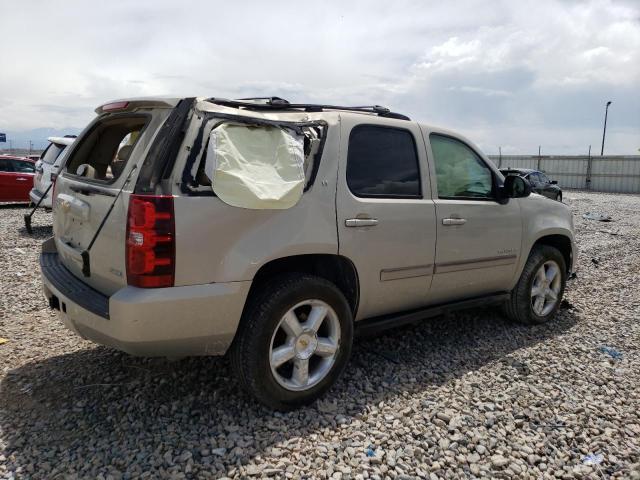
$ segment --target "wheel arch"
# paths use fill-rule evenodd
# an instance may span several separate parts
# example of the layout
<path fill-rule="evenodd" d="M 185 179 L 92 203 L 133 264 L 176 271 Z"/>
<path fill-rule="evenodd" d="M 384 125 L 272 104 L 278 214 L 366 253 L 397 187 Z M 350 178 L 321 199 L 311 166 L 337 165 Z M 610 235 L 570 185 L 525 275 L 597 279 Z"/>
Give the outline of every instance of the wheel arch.
<path fill-rule="evenodd" d="M 555 248 L 560 251 L 563 256 L 568 273 L 572 271 L 574 259 L 573 243 L 570 237 L 561 233 L 550 233 L 542 236 L 536 239 L 529 251 L 529 255 L 537 245 L 547 245 Z"/>
<path fill-rule="evenodd" d="M 267 281 L 275 276 L 288 273 L 312 274 L 332 282 L 343 293 L 349 304 L 354 318 L 358 308 L 360 293 L 359 279 L 355 265 L 346 257 L 335 254 L 302 254 L 283 257 L 271 260 L 260 267 L 254 276 L 247 298 L 247 303 L 257 289 L 258 289 Z"/>

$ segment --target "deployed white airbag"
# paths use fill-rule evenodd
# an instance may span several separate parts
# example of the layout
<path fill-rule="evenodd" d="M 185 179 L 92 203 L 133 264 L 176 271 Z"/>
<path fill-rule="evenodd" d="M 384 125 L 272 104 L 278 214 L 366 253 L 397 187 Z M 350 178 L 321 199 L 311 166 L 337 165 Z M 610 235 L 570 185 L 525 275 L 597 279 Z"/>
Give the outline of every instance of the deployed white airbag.
<path fill-rule="evenodd" d="M 233 206 L 252 209 L 286 209 L 295 205 L 301 197 L 304 187 L 304 148 L 303 137 L 297 135 L 291 131 L 273 126 L 251 126 L 238 124 L 224 123 L 211 130 L 205 168 L 205 172 L 211 180 L 214 193 L 224 202 Z"/>

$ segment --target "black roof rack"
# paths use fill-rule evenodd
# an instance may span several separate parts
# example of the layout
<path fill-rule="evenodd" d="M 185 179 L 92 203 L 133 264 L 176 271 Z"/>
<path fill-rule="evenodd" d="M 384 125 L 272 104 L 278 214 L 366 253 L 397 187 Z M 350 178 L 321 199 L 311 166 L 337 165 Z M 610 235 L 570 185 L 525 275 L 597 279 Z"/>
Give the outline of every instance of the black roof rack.
<path fill-rule="evenodd" d="M 306 103 L 295 104 L 279 97 L 256 97 L 233 100 L 212 97 L 207 100 L 213 103 L 234 108 L 243 107 L 252 110 L 264 111 L 273 110 L 302 110 L 308 112 L 321 112 L 325 110 L 340 110 L 365 113 L 373 113 L 379 116 L 384 117 L 405 120 L 410 120 L 410 118 L 402 114 L 390 111 L 390 109 L 379 105 L 369 106 L 343 106 L 320 104 L 304 104 Z"/>

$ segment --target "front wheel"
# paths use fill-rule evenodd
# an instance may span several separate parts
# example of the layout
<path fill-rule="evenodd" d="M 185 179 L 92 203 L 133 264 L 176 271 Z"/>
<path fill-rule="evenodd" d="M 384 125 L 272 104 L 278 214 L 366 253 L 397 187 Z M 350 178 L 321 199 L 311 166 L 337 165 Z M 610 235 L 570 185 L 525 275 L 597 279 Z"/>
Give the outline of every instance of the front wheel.
<path fill-rule="evenodd" d="M 525 324 L 538 324 L 545 323 L 554 318 L 560 305 L 566 284 L 566 264 L 563 256 L 560 251 L 553 247 L 546 245 L 540 245 L 533 248 L 517 284 L 511 293 L 511 297 L 505 307 L 506 314 L 511 320 Z"/>
<path fill-rule="evenodd" d="M 559 202 L 562 202 L 562 193 L 558 193 L 556 196 L 555 200 Z"/>
<path fill-rule="evenodd" d="M 270 281 L 250 299 L 231 351 L 231 362 L 242 386 L 264 404 L 279 410 L 288 410 L 311 403 L 327 391 L 342 373 L 350 356 L 353 337 L 353 322 L 350 308 L 344 296 L 335 285 L 320 277 L 298 274 L 280 277 Z"/>

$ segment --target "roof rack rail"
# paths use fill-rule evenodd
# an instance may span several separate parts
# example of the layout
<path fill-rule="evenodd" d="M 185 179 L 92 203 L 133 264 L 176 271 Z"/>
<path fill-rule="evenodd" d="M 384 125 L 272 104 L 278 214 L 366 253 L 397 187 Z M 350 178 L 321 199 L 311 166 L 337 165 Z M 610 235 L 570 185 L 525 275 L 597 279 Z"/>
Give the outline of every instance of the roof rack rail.
<path fill-rule="evenodd" d="M 278 105 L 289 105 L 290 103 L 289 101 L 277 96 L 271 97 L 252 97 L 237 99 L 239 101 L 246 101 L 258 104 L 269 105 L 273 106 Z"/>
<path fill-rule="evenodd" d="M 321 112 L 327 110 L 340 110 L 365 113 L 373 113 L 379 116 L 384 117 L 405 120 L 411 120 L 408 116 L 391 111 L 387 108 L 379 105 L 367 106 L 344 106 L 321 104 L 291 103 L 286 100 L 279 97 L 256 97 L 233 100 L 211 97 L 208 101 L 219 105 L 237 108 L 242 107 L 253 110 L 302 110 L 308 112 Z"/>

